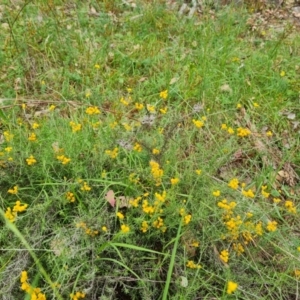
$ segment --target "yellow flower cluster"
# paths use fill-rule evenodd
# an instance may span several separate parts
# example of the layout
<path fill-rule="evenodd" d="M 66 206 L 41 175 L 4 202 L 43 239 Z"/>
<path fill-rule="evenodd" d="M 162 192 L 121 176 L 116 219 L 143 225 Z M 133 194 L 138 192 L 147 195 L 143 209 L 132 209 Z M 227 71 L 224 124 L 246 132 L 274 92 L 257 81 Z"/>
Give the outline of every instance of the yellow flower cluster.
<path fill-rule="evenodd" d="M 201 267 L 201 265 L 199 264 L 194 263 L 194 261 L 190 260 L 189 260 L 186 265 L 188 268 L 195 269 L 200 269 Z"/>
<path fill-rule="evenodd" d="M 213 193 L 213 196 L 218 197 L 221 195 L 221 192 L 218 190 L 214 191 L 213 191 L 212 195 Z"/>
<path fill-rule="evenodd" d="M 160 150 L 155 148 L 153 149 L 152 150 L 152 154 L 157 155 L 160 153 Z"/>
<path fill-rule="evenodd" d="M 144 107 L 144 105 L 140 103 L 135 103 L 135 108 L 138 110 L 142 110 Z"/>
<path fill-rule="evenodd" d="M 29 204 L 23 204 L 23 206 L 19 200 L 15 202 L 15 204 L 12 210 L 9 206 L 7 209 L 5 213 L 5 217 L 11 222 L 14 222 L 17 216 L 17 214 L 23 212 L 27 209 L 28 205 Z"/>
<path fill-rule="evenodd" d="M 237 129 L 237 136 L 242 137 L 246 137 L 251 134 L 251 132 L 248 128 L 244 128 L 240 127 L 238 128 Z"/>
<path fill-rule="evenodd" d="M 112 150 L 105 150 L 105 154 L 109 156 L 113 159 L 114 159 L 118 156 L 118 152 L 119 150 L 117 147 Z"/>
<path fill-rule="evenodd" d="M 194 125 L 198 128 L 202 128 L 204 126 L 204 122 L 200 120 L 196 120 L 194 118 L 192 121 Z"/>
<path fill-rule="evenodd" d="M 243 197 L 244 196 L 250 198 L 254 198 L 255 197 L 254 192 L 250 189 L 249 188 L 246 192 L 246 190 L 242 190 Z"/>
<path fill-rule="evenodd" d="M 286 201 L 285 202 L 285 206 L 288 211 L 289 212 L 295 214 L 297 213 L 297 209 L 292 201 L 288 200 Z"/>
<path fill-rule="evenodd" d="M 74 294 L 72 293 L 70 294 L 70 298 L 73 300 L 77 300 L 85 298 L 85 293 L 79 292 L 79 291 Z"/>
<path fill-rule="evenodd" d="M 72 160 L 64 155 L 59 155 L 56 157 L 58 161 L 59 160 L 63 165 L 69 164 L 68 163 Z"/>
<path fill-rule="evenodd" d="M 67 192 L 66 195 L 67 200 L 72 203 L 75 202 L 75 197 L 74 193 L 70 192 Z"/>
<path fill-rule="evenodd" d="M 139 203 L 142 198 L 142 197 L 139 196 L 133 199 L 130 199 L 129 202 L 130 205 L 134 207 L 138 207 Z"/>
<path fill-rule="evenodd" d="M 124 97 L 121 97 L 120 102 L 121 103 L 126 106 L 128 106 L 130 103 L 132 99 L 130 98 L 132 97 L 128 97 L 126 100 Z"/>
<path fill-rule="evenodd" d="M 171 178 L 170 181 L 172 185 L 175 185 L 179 183 L 179 178 Z"/>
<path fill-rule="evenodd" d="M 82 125 L 80 123 L 76 123 L 72 121 L 70 121 L 69 125 L 71 126 L 72 130 L 72 132 L 76 132 L 81 130 L 82 129 Z"/>
<path fill-rule="evenodd" d="M 161 194 L 156 192 L 155 195 L 155 199 L 159 201 L 160 202 L 165 202 L 166 196 L 167 196 L 166 191 L 163 191 Z"/>
<path fill-rule="evenodd" d="M 100 111 L 98 107 L 96 106 L 90 106 L 92 107 L 88 107 L 86 110 L 86 112 L 89 116 L 90 115 L 100 114 Z"/>
<path fill-rule="evenodd" d="M 277 230 L 277 222 L 275 221 L 270 221 L 267 223 L 267 227 L 266 227 L 268 231 L 273 232 Z"/>
<path fill-rule="evenodd" d="M 162 218 L 160 217 L 158 217 L 157 220 L 156 219 L 153 223 L 153 227 L 157 228 L 158 229 L 159 229 L 164 226 L 164 222 Z"/>
<path fill-rule="evenodd" d="M 117 212 L 116 215 L 120 220 L 123 220 L 124 218 L 124 216 L 121 212 Z"/>
<path fill-rule="evenodd" d="M 229 254 L 228 250 L 222 250 L 219 256 L 220 259 L 225 263 L 227 263 L 229 259 Z"/>
<path fill-rule="evenodd" d="M 146 105 L 148 111 L 151 113 L 155 113 L 155 106 L 148 104 L 147 103 L 147 107 Z"/>
<path fill-rule="evenodd" d="M 28 138 L 29 141 L 36 141 L 37 139 L 36 134 L 35 133 L 31 133 Z"/>
<path fill-rule="evenodd" d="M 241 243 L 233 243 L 233 245 L 232 245 L 235 252 L 239 255 L 245 252 L 245 250 Z"/>
<path fill-rule="evenodd" d="M 135 173 L 131 173 L 129 176 L 129 181 L 135 183 L 136 185 L 139 181 L 139 178 L 137 174 Z"/>
<path fill-rule="evenodd" d="M 89 229 L 85 222 L 81 222 L 77 224 L 76 225 L 77 228 L 82 228 L 85 232 L 88 235 L 92 237 L 94 237 L 99 234 L 99 231 L 97 230 L 92 230 L 90 227 Z"/>
<path fill-rule="evenodd" d="M 161 98 L 165 100 L 166 98 L 167 100 L 168 94 L 168 90 L 163 90 L 165 91 L 161 91 L 159 95 Z"/>
<path fill-rule="evenodd" d="M 84 181 L 80 189 L 83 191 L 90 191 L 91 189 L 91 187 L 85 182 Z"/>
<path fill-rule="evenodd" d="M 238 289 L 238 284 L 234 282 L 230 281 L 227 283 L 227 294 L 231 294 L 236 291 L 237 287 Z"/>
<path fill-rule="evenodd" d="M 46 300 L 46 298 L 45 294 L 42 293 L 40 288 L 33 288 L 28 282 L 28 276 L 27 271 L 23 271 L 22 270 L 20 279 L 21 285 L 21 289 L 30 295 L 31 298 L 29 299 L 36 300 Z"/>
<path fill-rule="evenodd" d="M 8 193 L 11 194 L 15 194 L 15 196 L 18 192 L 18 188 L 19 187 L 15 186 L 13 188 L 8 190 Z"/>
<path fill-rule="evenodd" d="M 122 224 L 121 227 L 121 232 L 124 233 L 128 233 L 130 230 L 129 226 L 124 224 Z"/>
<path fill-rule="evenodd" d="M 141 230 L 144 234 L 145 233 L 148 231 L 149 227 L 148 222 L 147 221 L 143 221 L 141 227 L 140 231 Z"/>
<path fill-rule="evenodd" d="M 195 169 L 195 173 L 198 175 L 201 175 L 202 171 L 201 169 L 197 169 L 196 171 Z"/>
<path fill-rule="evenodd" d="M 230 135 L 231 133 L 231 135 L 235 133 L 233 128 L 232 127 L 228 127 L 226 124 L 222 124 L 221 127 L 222 130 L 226 130 Z"/>
<path fill-rule="evenodd" d="M 125 123 L 122 123 L 122 124 L 126 131 L 131 131 L 132 129 L 132 128 L 129 124 Z"/>
<path fill-rule="evenodd" d="M 237 190 L 239 185 L 239 180 L 237 178 L 233 178 L 228 184 L 229 187 L 235 190 Z"/>
<path fill-rule="evenodd" d="M 6 142 L 10 142 L 13 138 L 15 136 L 8 131 L 4 131 L 3 134 Z"/>
<path fill-rule="evenodd" d="M 184 208 L 181 208 L 179 211 L 180 216 L 182 216 L 182 218 L 184 225 L 188 225 L 190 222 L 192 218 L 192 215 L 191 214 L 187 214 Z"/>
<path fill-rule="evenodd" d="M 190 214 L 188 214 L 184 216 L 183 220 L 185 225 L 188 225 L 190 222 L 192 218 L 192 215 Z"/>
<path fill-rule="evenodd" d="M 237 205 L 236 202 L 232 201 L 233 202 L 228 203 L 227 199 L 223 199 L 223 200 L 217 203 L 218 207 L 223 208 L 223 209 L 229 211 L 227 212 L 232 212 L 232 211 L 236 206 Z"/>
<path fill-rule="evenodd" d="M 143 213 L 144 211 L 146 214 L 150 214 L 150 215 L 154 213 L 155 211 L 155 207 L 151 205 L 149 205 L 148 200 L 144 200 L 142 206 Z"/>
<path fill-rule="evenodd" d="M 40 127 L 41 126 L 37 123 L 35 121 L 32 125 L 32 129 L 36 129 Z"/>
<path fill-rule="evenodd" d="M 135 143 L 134 148 L 133 146 L 133 150 L 138 151 L 136 152 L 141 152 L 142 151 L 142 147 L 139 143 Z"/>
<path fill-rule="evenodd" d="M 33 155 L 30 155 L 29 158 L 26 159 L 26 161 L 29 166 L 35 164 L 37 162 Z"/>
<path fill-rule="evenodd" d="M 154 179 L 155 179 L 156 183 L 157 186 L 161 184 L 161 179 L 163 175 L 163 171 L 160 167 L 159 163 L 156 162 L 152 160 L 149 163 L 149 164 L 151 168 L 151 172 Z"/>
<path fill-rule="evenodd" d="M 158 110 L 163 114 L 166 114 L 168 109 L 169 108 L 165 107 Z"/>
<path fill-rule="evenodd" d="M 267 186 L 262 186 L 261 189 L 261 193 L 264 198 L 268 198 L 270 194 L 271 193 L 266 192 Z"/>

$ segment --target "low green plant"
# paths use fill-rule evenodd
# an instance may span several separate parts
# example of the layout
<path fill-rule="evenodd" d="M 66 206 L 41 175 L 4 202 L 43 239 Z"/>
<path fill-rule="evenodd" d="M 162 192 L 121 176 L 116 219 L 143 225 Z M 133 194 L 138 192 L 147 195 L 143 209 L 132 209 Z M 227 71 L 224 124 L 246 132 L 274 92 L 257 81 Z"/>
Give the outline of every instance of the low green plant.
<path fill-rule="evenodd" d="M 0 85 L 1 100 L 0 193 L 2 219 L 0 269 L 0 294 L 6 299 L 83 299 L 233 299 L 288 299 L 295 295 L 300 273 L 298 266 L 300 246 L 298 239 L 299 217 L 297 199 L 299 195 L 299 125 L 298 118 L 299 90 L 299 38 L 290 25 L 282 26 L 284 34 L 253 24 L 253 15 L 242 8 L 226 7 L 215 12 L 207 10 L 189 19 L 162 1 L 146 2 L 105 1 L 85 3 L 81 1 L 47 1 L 29 2 L 20 8 L 6 1 L 1 8 L 6 25 L 0 37 L 3 76 Z"/>

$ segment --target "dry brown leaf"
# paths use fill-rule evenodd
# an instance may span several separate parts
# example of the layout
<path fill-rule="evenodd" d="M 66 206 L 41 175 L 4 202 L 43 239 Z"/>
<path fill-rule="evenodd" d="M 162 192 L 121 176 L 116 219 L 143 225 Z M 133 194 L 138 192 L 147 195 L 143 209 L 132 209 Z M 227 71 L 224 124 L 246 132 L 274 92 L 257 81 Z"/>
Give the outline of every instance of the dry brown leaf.
<path fill-rule="evenodd" d="M 226 92 L 231 94 L 232 93 L 232 89 L 231 88 L 228 84 L 225 84 L 221 86 L 220 89 L 222 92 Z"/>
<path fill-rule="evenodd" d="M 117 197 L 118 207 L 120 208 L 129 207 L 127 208 L 131 207 L 131 206 L 130 202 L 131 198 L 124 196 L 120 196 L 118 197 Z"/>
<path fill-rule="evenodd" d="M 175 77 L 171 79 L 169 84 L 171 85 L 177 82 L 179 79 L 178 77 Z"/>

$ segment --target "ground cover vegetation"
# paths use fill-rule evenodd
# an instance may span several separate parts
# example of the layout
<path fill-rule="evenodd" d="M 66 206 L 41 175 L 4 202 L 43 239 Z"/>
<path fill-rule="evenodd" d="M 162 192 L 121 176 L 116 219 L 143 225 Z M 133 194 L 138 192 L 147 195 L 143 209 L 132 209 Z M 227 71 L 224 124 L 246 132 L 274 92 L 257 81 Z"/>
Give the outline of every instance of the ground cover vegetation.
<path fill-rule="evenodd" d="M 1 5 L 0 59 L 1 63 L 1 112 L 0 179 L 1 220 L 0 291 L 2 299 L 284 299 L 296 299 L 300 274 L 299 169 L 300 160 L 299 143 L 300 41 L 293 24 L 279 22 L 270 28 L 245 7 L 224 7 L 219 10 L 209 8 L 191 16 L 181 15 L 163 1 L 24 1 L 4 1 Z"/>

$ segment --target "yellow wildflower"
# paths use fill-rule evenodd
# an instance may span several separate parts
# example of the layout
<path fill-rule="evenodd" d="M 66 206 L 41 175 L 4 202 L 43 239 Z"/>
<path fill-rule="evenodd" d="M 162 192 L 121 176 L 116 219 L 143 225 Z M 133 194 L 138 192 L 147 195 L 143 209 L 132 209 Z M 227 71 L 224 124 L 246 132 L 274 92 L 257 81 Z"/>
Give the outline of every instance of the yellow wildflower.
<path fill-rule="evenodd" d="M 138 110 L 142 110 L 144 107 L 145 106 L 141 103 L 135 103 L 135 108 Z"/>
<path fill-rule="evenodd" d="M 121 97 L 120 101 L 123 105 L 128 106 L 130 102 L 131 101 L 127 100 L 123 97 Z"/>
<path fill-rule="evenodd" d="M 185 216 L 184 217 L 184 223 L 185 225 L 189 224 L 192 218 L 192 216 L 193 215 L 189 214 Z"/>
<path fill-rule="evenodd" d="M 116 216 L 121 220 L 125 219 L 124 218 L 124 215 L 120 212 L 117 212 Z"/>
<path fill-rule="evenodd" d="M 134 148 L 133 146 L 133 150 L 138 151 L 136 152 L 141 152 L 142 151 L 142 147 L 139 143 L 135 143 Z"/>
<path fill-rule="evenodd" d="M 128 233 L 130 230 L 129 226 L 124 224 L 122 224 L 121 227 L 121 232 L 124 233 Z"/>
<path fill-rule="evenodd" d="M 170 180 L 172 185 L 175 185 L 179 183 L 179 178 L 171 178 L 171 180 Z"/>
<path fill-rule="evenodd" d="M 26 159 L 26 161 L 28 165 L 32 165 L 36 163 L 37 162 L 35 158 L 34 159 L 33 155 L 30 155 L 30 157 Z"/>
<path fill-rule="evenodd" d="M 17 214 L 17 213 L 12 211 L 10 207 L 8 207 L 5 213 L 6 220 L 7 218 L 10 222 L 14 222 L 16 218 Z"/>
<path fill-rule="evenodd" d="M 271 232 L 273 232 L 277 230 L 277 222 L 275 221 L 269 221 L 267 225 L 267 230 Z"/>
<path fill-rule="evenodd" d="M 159 95 L 161 98 L 165 100 L 166 98 L 167 100 L 168 94 L 168 90 L 163 90 L 165 91 L 161 91 Z"/>
<path fill-rule="evenodd" d="M 69 123 L 72 129 L 72 132 L 76 132 L 81 130 L 82 129 L 82 125 L 80 123 L 76 123 L 72 121 L 69 122 Z"/>
<path fill-rule="evenodd" d="M 83 182 L 83 185 L 80 189 L 83 191 L 90 191 L 91 189 L 91 187 L 85 182 Z"/>
<path fill-rule="evenodd" d="M 204 122 L 200 120 L 196 120 L 194 119 L 192 120 L 194 124 L 197 128 L 200 128 L 204 126 Z"/>
<path fill-rule="evenodd" d="M 18 186 L 14 186 L 13 188 L 8 190 L 8 193 L 13 194 L 17 194 L 18 192 Z"/>
<path fill-rule="evenodd" d="M 213 193 L 213 196 L 218 197 L 221 195 L 221 192 L 218 190 L 214 191 L 213 191 L 212 195 Z"/>
<path fill-rule="evenodd" d="M 147 110 L 151 113 L 155 113 L 155 107 L 153 105 L 147 104 Z"/>
<path fill-rule="evenodd" d="M 90 115 L 100 114 L 100 111 L 98 107 L 96 106 L 90 106 L 92 107 L 88 107 L 86 110 L 86 112 L 89 116 Z"/>
<path fill-rule="evenodd" d="M 186 265 L 188 268 L 195 269 L 200 269 L 201 267 L 201 265 L 199 264 L 195 264 L 194 261 L 190 260 L 189 260 Z"/>
<path fill-rule="evenodd" d="M 15 136 L 8 131 L 4 131 L 3 134 L 6 142 L 10 142 L 13 138 Z"/>
<path fill-rule="evenodd" d="M 274 136 L 273 135 L 272 131 L 267 131 L 266 134 L 268 137 Z"/>
<path fill-rule="evenodd" d="M 165 108 L 161 108 L 160 111 L 162 114 L 166 114 L 168 108 L 166 106 Z"/>
<path fill-rule="evenodd" d="M 75 197 L 74 193 L 70 192 L 67 192 L 66 195 L 67 200 L 72 203 L 75 202 Z"/>
<path fill-rule="evenodd" d="M 236 190 L 237 188 L 238 190 L 239 180 L 237 178 L 233 178 L 228 184 L 229 187 Z"/>
<path fill-rule="evenodd" d="M 160 153 L 160 150 L 155 148 L 152 150 L 152 154 L 157 155 Z"/>
<path fill-rule="evenodd" d="M 41 126 L 37 123 L 35 121 L 32 125 L 32 129 L 36 129 L 40 127 Z"/>
<path fill-rule="evenodd" d="M 238 284 L 232 281 L 229 281 L 227 284 L 227 294 L 231 294 L 236 291 L 237 287 L 238 289 Z"/>
<path fill-rule="evenodd" d="M 232 127 L 229 127 L 227 131 L 229 134 L 234 134 L 235 133 Z"/>
<path fill-rule="evenodd" d="M 117 147 L 112 150 L 106 150 L 105 153 L 106 154 L 112 158 L 113 159 L 114 159 L 118 156 L 118 152 L 119 150 Z"/>
<path fill-rule="evenodd" d="M 37 137 L 36 139 L 36 134 L 35 133 L 31 133 L 28 138 L 29 141 L 36 141 Z"/>
<path fill-rule="evenodd" d="M 64 165 L 68 164 L 71 160 L 71 159 L 63 155 L 58 155 L 56 158 Z"/>
<path fill-rule="evenodd" d="M 249 191 L 243 190 L 242 191 L 243 196 L 251 198 L 254 198 L 255 196 L 252 190 L 251 189 L 247 190 Z"/>
<path fill-rule="evenodd" d="M 141 230 L 143 233 L 147 232 L 149 227 L 148 222 L 147 221 L 143 221 L 142 223 Z"/>
<path fill-rule="evenodd" d="M 237 136 L 242 137 L 246 137 L 251 134 L 251 132 L 248 128 L 244 128 L 240 127 L 238 128 L 237 129 Z"/>
<path fill-rule="evenodd" d="M 288 212 L 295 214 L 297 213 L 297 210 L 293 202 L 289 200 L 285 201 L 285 207 L 287 208 Z"/>
<path fill-rule="evenodd" d="M 227 263 L 229 259 L 229 254 L 228 250 L 222 250 L 219 256 L 220 259 L 225 263 Z"/>

